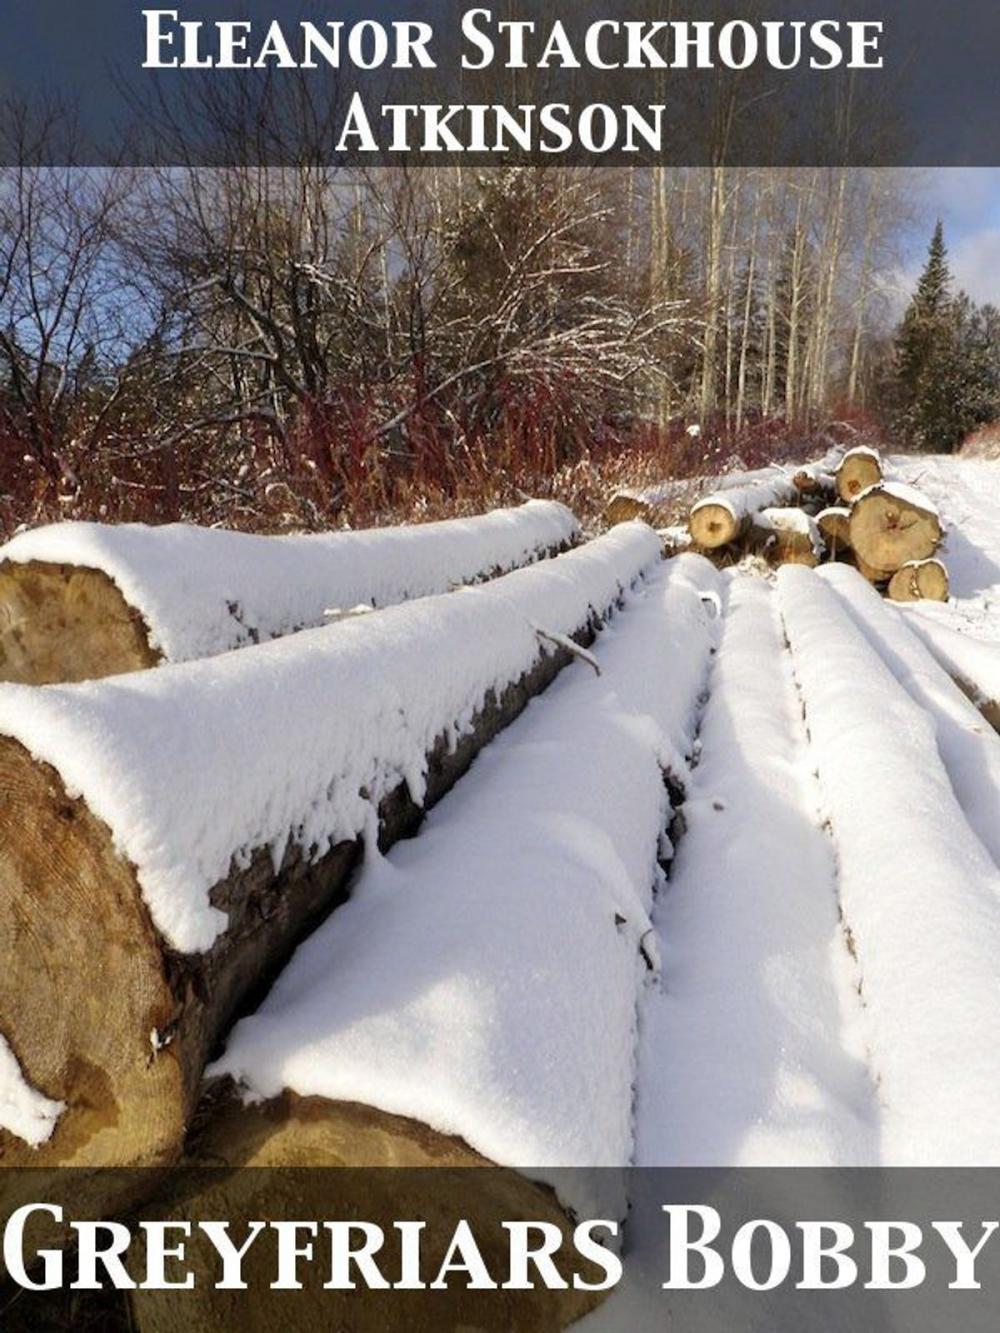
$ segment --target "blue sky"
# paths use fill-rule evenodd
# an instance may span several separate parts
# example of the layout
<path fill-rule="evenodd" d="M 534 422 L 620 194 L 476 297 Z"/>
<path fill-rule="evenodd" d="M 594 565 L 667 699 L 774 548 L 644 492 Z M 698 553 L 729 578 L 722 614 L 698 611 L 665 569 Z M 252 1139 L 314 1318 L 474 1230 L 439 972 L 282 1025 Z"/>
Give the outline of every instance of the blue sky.
<path fill-rule="evenodd" d="M 914 219 L 903 260 L 903 271 L 896 276 L 904 296 L 923 263 L 935 219 L 940 216 L 943 221 L 951 266 L 957 285 L 964 288 L 975 301 L 1000 303 L 1000 168 L 936 168 L 913 173 L 914 197 Z"/>

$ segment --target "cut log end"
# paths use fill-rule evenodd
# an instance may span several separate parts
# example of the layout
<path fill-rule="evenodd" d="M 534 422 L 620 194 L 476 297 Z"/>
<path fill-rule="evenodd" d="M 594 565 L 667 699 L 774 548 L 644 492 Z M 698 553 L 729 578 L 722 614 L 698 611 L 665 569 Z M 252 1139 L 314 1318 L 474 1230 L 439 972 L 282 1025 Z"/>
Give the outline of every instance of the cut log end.
<path fill-rule="evenodd" d="M 0 680 L 35 685 L 93 679 L 155 666 L 161 658 L 149 645 L 147 630 L 139 613 L 129 605 L 112 580 L 99 570 L 59 564 L 6 562 L 0 565 Z"/>
<path fill-rule="evenodd" d="M 174 1007 L 162 973 L 160 949 L 130 866 L 117 856 L 108 830 L 81 801 L 68 798 L 57 775 L 10 739 L 0 739 L 0 950 L 4 971 L 0 995 L 0 1027 L 30 1087 L 65 1106 L 48 1141 L 34 1149 L 9 1132 L 0 1129 L 0 1165 L 35 1166 L 157 1164 L 176 1150 L 183 1132 L 177 1090 L 181 1073 L 169 1047 L 156 1053 L 150 1034 L 169 1033 Z"/>
<path fill-rule="evenodd" d="M 831 507 L 820 512 L 816 519 L 818 528 L 824 539 L 829 558 L 834 559 L 850 551 L 850 537 L 849 533 L 850 511 L 845 507 Z"/>
<path fill-rule="evenodd" d="M 885 585 L 892 576 L 892 571 L 883 570 L 870 565 L 855 553 L 853 559 L 858 570 L 866 580 L 874 585 Z"/>
<path fill-rule="evenodd" d="M 947 602 L 950 591 L 947 569 L 940 560 L 932 559 L 903 565 L 889 580 L 888 595 L 891 600 L 905 602 L 928 600 Z"/>
<path fill-rule="evenodd" d="M 625 494 L 618 494 L 613 497 L 606 507 L 603 516 L 605 526 L 609 528 L 636 519 L 650 521 L 653 513 L 652 508 L 647 502 L 638 497 Z"/>
<path fill-rule="evenodd" d="M 706 550 L 714 550 L 736 541 L 741 535 L 742 524 L 728 506 L 720 503 L 706 502 L 694 507 L 689 516 L 689 529 L 693 543 L 697 547 Z"/>
<path fill-rule="evenodd" d="M 850 544 L 861 564 L 885 572 L 887 577 L 907 564 L 932 558 L 940 543 L 942 535 L 940 521 L 934 511 L 890 489 L 877 488 L 862 495 L 851 510 L 849 529 Z"/>
<path fill-rule="evenodd" d="M 499 1285 L 508 1278 L 509 1260 L 504 1221 L 521 1218 L 557 1225 L 564 1235 L 562 1254 L 572 1255 L 572 1224 L 551 1189 L 491 1163 L 458 1138 L 442 1134 L 419 1122 L 363 1105 L 289 1093 L 253 1106 L 242 1105 L 228 1082 L 207 1097 L 186 1158 L 195 1188 L 186 1188 L 187 1172 L 181 1172 L 175 1197 L 149 1205 L 149 1215 L 161 1220 L 172 1213 L 187 1221 L 225 1217 L 241 1235 L 247 1220 L 264 1217 L 354 1218 L 363 1199 L 362 1219 L 382 1227 L 386 1240 L 378 1261 L 388 1272 L 399 1268 L 393 1221 L 416 1217 L 427 1223 L 420 1245 L 428 1283 L 436 1276 L 459 1218 L 468 1222 L 488 1272 Z M 386 1328 L 466 1328 L 528 1331 L 562 1329 L 592 1310 L 603 1297 L 579 1290 L 469 1291 L 460 1279 L 433 1293 L 360 1289 L 347 1292 L 321 1289 L 327 1265 L 302 1266 L 303 1289 L 295 1296 L 295 1327 L 308 1333 L 344 1326 L 361 1333 L 379 1333 Z M 274 1254 L 267 1238 L 249 1250 L 244 1274 L 249 1290 L 238 1294 L 215 1291 L 210 1273 L 197 1274 L 193 1292 L 135 1291 L 132 1300 L 133 1320 L 142 1333 L 179 1333 L 188 1328 L 237 1326 L 261 1333 L 287 1324 L 287 1293 L 270 1291 Z M 599 1270 L 577 1258 L 572 1265 L 587 1282 L 599 1280 Z M 310 1167 L 293 1178 L 271 1168 Z M 410 1169 L 368 1171 L 361 1177 L 348 1168 L 389 1168 Z M 197 1266 L 201 1251 L 191 1253 Z"/>
<path fill-rule="evenodd" d="M 836 486 L 838 495 L 843 502 L 850 504 L 865 490 L 881 481 L 883 475 L 880 461 L 877 455 L 867 450 L 848 451 L 841 462 L 836 473 Z"/>
<path fill-rule="evenodd" d="M 769 564 L 775 567 L 787 564 L 797 564 L 814 569 L 819 563 L 819 556 L 810 536 L 806 533 L 762 527 L 755 525 L 752 529 L 747 545 L 749 551 L 761 557 Z"/>

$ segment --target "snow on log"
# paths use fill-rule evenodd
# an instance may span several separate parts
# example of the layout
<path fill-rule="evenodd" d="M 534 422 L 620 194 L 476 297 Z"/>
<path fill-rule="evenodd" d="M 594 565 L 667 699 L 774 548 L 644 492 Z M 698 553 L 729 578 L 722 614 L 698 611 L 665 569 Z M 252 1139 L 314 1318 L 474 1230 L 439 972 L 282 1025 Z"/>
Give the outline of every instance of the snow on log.
<path fill-rule="evenodd" d="M 860 563 L 887 579 L 904 564 L 928 559 L 934 555 L 942 539 L 942 526 L 935 506 L 912 486 L 886 481 L 862 492 L 851 509 L 849 528 L 850 543 Z"/>
<path fill-rule="evenodd" d="M 904 617 L 848 566 L 825 566 L 820 575 L 833 588 L 863 633 L 916 703 L 932 717 L 937 733 L 937 746 L 958 799 L 974 832 L 1000 866 L 1000 820 L 996 819 L 1000 801 L 1000 738 L 992 731 L 973 704 L 912 629 L 914 617 Z"/>
<path fill-rule="evenodd" d="M 748 471 L 736 470 L 713 477 L 684 477 L 672 479 L 638 489 L 630 488 L 617 492 L 605 508 L 604 521 L 609 525 L 638 517 L 652 523 L 667 516 L 678 506 L 689 502 L 691 494 L 703 489 L 707 483 L 719 491 L 740 488 L 771 480 L 780 473 L 774 466 Z"/>
<path fill-rule="evenodd" d="M 207 1053 L 250 989 L 266 984 L 299 940 L 341 899 L 364 838 L 387 845 L 411 830 L 489 742 L 573 657 L 536 633 L 537 627 L 587 643 L 627 590 L 660 562 L 659 538 L 646 526 L 634 523 L 559 558 L 478 586 L 214 658 L 98 682 L 46 687 L 0 685 L 0 1029 L 31 1088 L 66 1106 L 47 1143 L 32 1151 L 0 1131 L 0 1155 L 7 1164 L 134 1163 L 166 1159 L 177 1151 Z"/>
<path fill-rule="evenodd" d="M 822 510 L 816 517 L 816 522 L 825 544 L 826 549 L 832 559 L 850 550 L 849 524 L 850 510 L 846 507 L 833 506 Z"/>
<path fill-rule="evenodd" d="M 823 457 L 815 461 L 790 470 L 793 483 L 801 499 L 814 505 L 819 502 L 831 503 L 836 495 L 836 474 L 843 456 L 843 449 L 835 446 L 827 451 Z"/>
<path fill-rule="evenodd" d="M 851 504 L 866 490 L 882 482 L 883 472 L 881 458 L 878 451 L 867 446 L 858 446 L 847 451 L 843 456 L 836 470 L 836 489 L 839 497 L 845 504 Z"/>
<path fill-rule="evenodd" d="M 899 684 L 830 587 L 812 571 L 791 567 L 780 570 L 777 582 L 785 628 L 809 728 L 825 808 L 837 850 L 842 916 L 858 960 L 872 1065 L 878 1077 L 884 1110 L 880 1156 L 889 1165 L 1000 1164 L 1000 919 L 1000 872 L 966 820 L 938 753 L 934 721 Z"/>
<path fill-rule="evenodd" d="M 619 1201 L 589 1197 L 604 1181 L 560 1173 L 563 1167 L 627 1166 L 631 1156 L 637 997 L 652 965 L 650 909 L 670 819 L 670 791 L 681 795 L 717 624 L 704 595 L 718 597 L 719 575 L 700 557 L 680 556 L 640 593 L 595 646 L 602 674 L 574 669 L 488 749 L 471 773 L 429 817 L 419 837 L 397 845 L 386 858 L 366 863 L 351 899 L 302 945 L 257 1013 L 239 1022 L 210 1076 L 228 1076 L 250 1101 L 274 1103 L 271 1132 L 287 1141 L 280 1151 L 263 1145 L 256 1119 L 213 1136 L 212 1155 L 225 1142 L 238 1162 L 247 1148 L 301 1161 L 288 1120 L 289 1098 L 325 1099 L 316 1115 L 331 1127 L 336 1161 L 357 1164 L 350 1138 L 333 1132 L 350 1106 L 424 1125 L 423 1134 L 455 1138 L 494 1163 L 527 1169 L 582 1215 Z M 383 1139 L 362 1149 L 378 1165 L 396 1161 L 396 1136 L 387 1130 Z"/>
<path fill-rule="evenodd" d="M 937 559 L 924 560 L 907 562 L 893 575 L 888 584 L 888 598 L 898 602 L 910 602 L 924 600 L 947 602 L 950 592 L 948 573 L 944 563 Z"/>
<path fill-rule="evenodd" d="M 579 538 L 579 526 L 570 511 L 556 502 L 533 501 L 473 518 L 366 531 L 286 536 L 261 536 L 176 524 L 157 527 L 70 522 L 25 532 L 0 548 L 0 679 L 32 684 L 91 679 L 156 665 L 210 656 L 322 624 L 327 608 L 383 607 L 503 573 L 568 548 Z"/>
<path fill-rule="evenodd" d="M 983 640 L 953 628 L 933 612 L 943 612 L 944 608 L 931 604 L 917 603 L 906 614 L 906 623 L 917 633 L 944 668 L 994 727 L 1000 732 L 1000 641 Z"/>
<path fill-rule="evenodd" d="M 697 501 L 690 511 L 689 528 L 693 543 L 701 549 L 711 550 L 733 543 L 742 537 L 750 525 L 753 516 L 763 509 L 781 507 L 794 504 L 798 493 L 791 478 L 782 474 L 771 479 L 745 487 L 718 491 Z"/>
<path fill-rule="evenodd" d="M 718 597 L 719 575 L 705 560 L 687 555 L 667 564 L 597 642 L 600 678 L 582 669 L 564 674 L 541 707 L 530 707 L 429 818 L 421 835 L 365 867 L 351 900 L 301 947 L 257 1014 L 237 1025 L 198 1110 L 187 1161 L 198 1166 L 495 1167 L 417 1184 L 407 1172 L 376 1172 L 365 1178 L 366 1218 L 422 1217 L 431 1236 L 449 1229 L 443 1218 L 472 1217 L 474 1235 L 487 1239 L 486 1266 L 503 1283 L 509 1262 L 490 1239 L 511 1216 L 543 1220 L 567 1232 L 566 1208 L 583 1217 L 621 1215 L 620 1178 L 594 1168 L 630 1161 L 637 1000 L 652 961 L 649 912 L 670 812 L 665 776 L 676 800 L 693 745 L 697 710 L 717 626 L 704 599 Z M 436 1307 L 435 1327 L 559 1329 L 580 1316 L 596 1299 L 581 1293 L 541 1292 L 501 1301 L 495 1293 L 453 1320 Z M 235 1224 L 271 1213 L 266 1172 L 213 1172 L 208 1189 L 178 1192 L 177 1217 L 227 1217 Z M 220 1296 L 206 1282 L 183 1296 L 136 1292 L 133 1310 L 142 1333 L 178 1328 L 195 1311 L 198 1327 L 225 1324 Z M 317 1327 L 387 1328 L 385 1308 L 352 1307 L 340 1321 L 336 1295 L 323 1291 Z M 265 1292 L 241 1312 L 241 1325 L 263 1332 L 282 1322 Z M 316 1310 L 308 1293 L 297 1298 L 298 1319 Z M 396 1328 L 405 1307 L 393 1303 L 388 1322 Z"/>
<path fill-rule="evenodd" d="M 824 543 L 816 520 L 799 508 L 769 508 L 760 511 L 753 520 L 753 543 L 770 562 L 776 565 L 791 563 L 816 567 L 824 550 Z"/>
<path fill-rule="evenodd" d="M 642 1167 L 859 1165 L 871 1161 L 867 1085 L 855 1030 L 860 1017 L 847 950 L 839 945 L 833 850 L 816 819 L 817 790 L 778 606 L 769 581 L 732 570 L 725 579 L 726 609 L 699 733 L 700 758 L 688 788 L 684 808 L 685 832 L 667 892 L 656 903 L 655 922 L 664 950 L 664 981 L 643 1000 L 636 1114 L 636 1165 Z"/>
<path fill-rule="evenodd" d="M 739 475 L 740 484 L 733 484 L 733 479 L 720 478 L 715 491 L 696 502 L 689 513 L 689 528 L 694 545 L 705 550 L 716 549 L 742 539 L 761 510 L 782 509 L 798 506 L 805 498 L 815 502 L 833 491 L 831 470 L 839 456 L 839 452 L 826 456 L 817 462 L 801 466 L 794 471 L 778 466 Z"/>

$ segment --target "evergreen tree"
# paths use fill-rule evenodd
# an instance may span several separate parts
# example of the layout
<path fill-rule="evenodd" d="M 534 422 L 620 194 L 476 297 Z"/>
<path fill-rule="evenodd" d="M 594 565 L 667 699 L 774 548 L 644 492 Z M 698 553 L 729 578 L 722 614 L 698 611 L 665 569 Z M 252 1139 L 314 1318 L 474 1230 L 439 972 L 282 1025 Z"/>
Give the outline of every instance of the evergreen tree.
<path fill-rule="evenodd" d="M 979 311 L 964 293 L 953 296 L 941 221 L 937 222 L 924 269 L 896 335 L 891 390 L 892 419 L 895 430 L 910 446 L 929 451 L 947 452 L 959 445 L 969 430 L 995 418 L 1000 408 L 1000 392 L 996 316 L 990 307 Z"/>

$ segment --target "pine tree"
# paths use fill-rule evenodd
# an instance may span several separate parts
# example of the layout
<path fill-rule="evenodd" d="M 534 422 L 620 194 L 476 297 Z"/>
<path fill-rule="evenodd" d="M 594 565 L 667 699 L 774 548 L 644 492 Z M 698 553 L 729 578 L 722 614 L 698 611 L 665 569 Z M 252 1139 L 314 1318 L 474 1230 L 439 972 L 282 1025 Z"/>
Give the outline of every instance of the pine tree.
<path fill-rule="evenodd" d="M 898 434 L 911 446 L 930 451 L 949 451 L 958 445 L 969 430 L 994 418 L 1000 406 L 997 350 L 992 312 L 978 310 L 964 293 L 953 296 L 941 221 L 937 222 L 930 245 L 927 262 L 896 335 L 891 399 L 893 424 Z"/>

